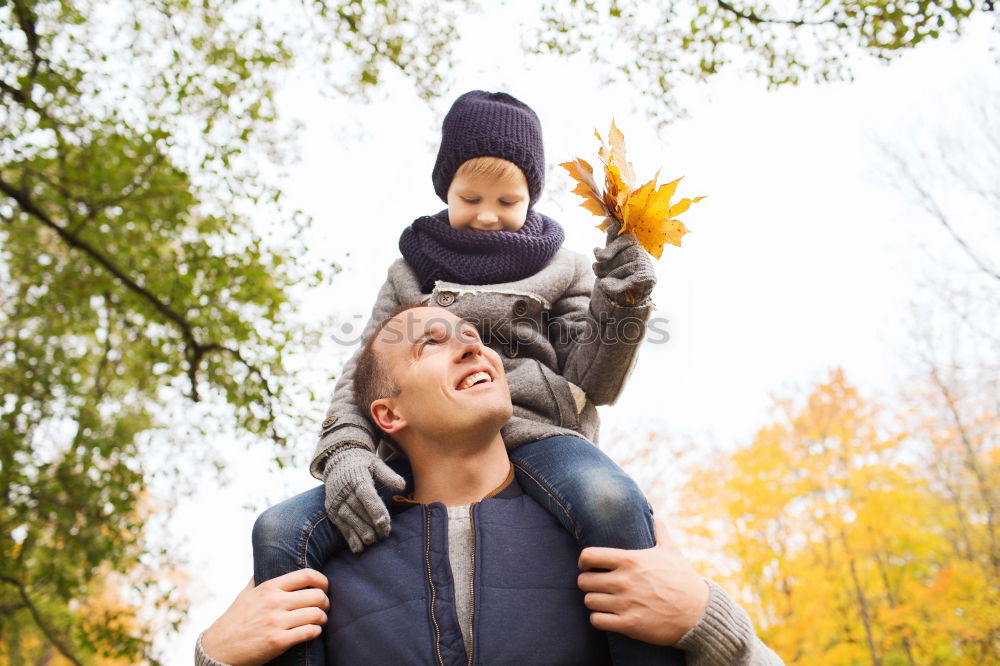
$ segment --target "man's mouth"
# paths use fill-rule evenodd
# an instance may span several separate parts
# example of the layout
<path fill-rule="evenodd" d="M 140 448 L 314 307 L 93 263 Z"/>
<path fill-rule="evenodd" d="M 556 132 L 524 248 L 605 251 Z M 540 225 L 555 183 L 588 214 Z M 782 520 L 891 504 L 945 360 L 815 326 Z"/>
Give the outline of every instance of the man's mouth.
<path fill-rule="evenodd" d="M 489 373 L 484 371 L 477 371 L 466 376 L 456 387 L 457 390 L 464 390 L 476 385 L 486 383 L 492 383 L 493 379 Z"/>

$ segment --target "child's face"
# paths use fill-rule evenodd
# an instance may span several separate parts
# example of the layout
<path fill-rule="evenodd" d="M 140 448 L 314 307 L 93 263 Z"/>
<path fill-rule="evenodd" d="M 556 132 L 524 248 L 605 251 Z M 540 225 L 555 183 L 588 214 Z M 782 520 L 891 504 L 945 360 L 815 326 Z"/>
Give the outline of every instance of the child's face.
<path fill-rule="evenodd" d="M 491 176 L 456 174 L 449 188 L 447 197 L 449 221 L 453 228 L 464 231 L 500 231 L 517 232 L 524 224 L 529 206 L 530 197 L 526 179 L 523 173 L 518 170 L 515 177 L 499 179 Z"/>

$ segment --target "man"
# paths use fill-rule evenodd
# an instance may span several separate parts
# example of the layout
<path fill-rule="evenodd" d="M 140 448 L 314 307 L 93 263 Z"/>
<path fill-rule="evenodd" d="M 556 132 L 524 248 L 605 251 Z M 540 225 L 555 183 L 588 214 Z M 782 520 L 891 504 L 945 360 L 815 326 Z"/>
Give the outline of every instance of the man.
<path fill-rule="evenodd" d="M 366 375 L 372 379 L 371 417 L 405 454 L 412 469 L 413 494 L 394 517 L 391 537 L 357 557 L 346 552 L 326 566 L 327 577 L 306 569 L 246 589 L 200 640 L 199 659 L 203 663 L 258 664 L 317 634 L 325 623 L 327 658 L 335 663 L 499 663 L 608 663 L 607 644 L 595 630 L 617 631 L 646 642 L 685 649 L 688 664 L 780 664 L 781 660 L 757 640 L 745 614 L 719 588 L 697 576 L 660 526 L 657 547 L 639 552 L 588 547 L 577 559 L 574 541 L 549 514 L 518 490 L 500 433 L 512 410 L 501 359 L 480 341 L 473 327 L 440 308 L 416 307 L 394 316 L 371 338 Z M 581 605 L 577 584 L 586 594 Z M 482 379 L 469 387 L 470 375 Z"/>

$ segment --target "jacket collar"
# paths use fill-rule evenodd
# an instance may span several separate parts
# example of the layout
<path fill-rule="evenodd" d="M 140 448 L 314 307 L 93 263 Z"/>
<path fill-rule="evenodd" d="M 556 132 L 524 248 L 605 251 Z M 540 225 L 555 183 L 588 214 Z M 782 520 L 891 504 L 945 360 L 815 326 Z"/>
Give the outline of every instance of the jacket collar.
<path fill-rule="evenodd" d="M 483 500 L 495 498 L 506 499 L 516 496 L 520 494 L 520 489 L 514 481 L 515 475 L 514 465 L 510 462 L 508 473 L 505 479 L 493 490 L 482 498 Z M 393 502 L 400 508 L 418 505 L 421 504 L 414 500 L 411 494 L 405 496 L 399 495 L 393 496 Z"/>

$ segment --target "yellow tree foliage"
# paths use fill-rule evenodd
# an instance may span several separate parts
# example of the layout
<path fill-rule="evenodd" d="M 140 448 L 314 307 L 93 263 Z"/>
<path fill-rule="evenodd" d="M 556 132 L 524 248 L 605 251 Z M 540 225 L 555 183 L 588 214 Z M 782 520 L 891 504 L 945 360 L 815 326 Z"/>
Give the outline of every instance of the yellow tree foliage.
<path fill-rule="evenodd" d="M 86 579 L 68 604 L 61 602 L 51 581 L 53 574 L 45 576 L 45 584 L 29 584 L 0 571 L 0 585 L 6 596 L 0 596 L 0 664 L 62 666 L 125 666 L 129 664 L 158 664 L 149 636 L 165 635 L 179 626 L 188 605 L 184 593 L 189 583 L 188 575 L 166 549 L 148 548 L 153 553 L 138 559 L 136 545 L 126 544 L 114 565 L 84 563 L 88 568 Z M 169 504 L 144 491 L 136 499 L 135 519 L 145 524 L 152 522 L 169 509 Z M 34 546 L 58 551 L 64 547 L 63 542 L 36 537 L 28 530 L 14 537 L 11 553 L 15 559 L 30 557 L 32 551 L 22 547 L 18 539 L 36 538 Z M 81 525 L 80 531 L 107 532 L 113 529 L 105 522 Z M 86 520 L 85 508 L 73 507 Z"/>
<path fill-rule="evenodd" d="M 695 469 L 682 492 L 686 530 L 702 552 L 714 554 L 705 566 L 741 596 L 761 630 L 762 636 L 787 662 L 811 666 L 855 664 L 960 664 L 997 663 L 1000 658 L 1000 587 L 989 557 L 972 556 L 954 543 L 955 517 L 948 498 L 940 493 L 906 434 L 887 431 L 880 411 L 857 393 L 838 369 L 799 406 L 783 401 L 785 417 L 758 432 L 750 446 L 718 456 Z M 996 537 L 985 520 L 966 520 L 967 542 L 986 548 Z M 990 456 L 995 476 L 997 456 Z"/>

